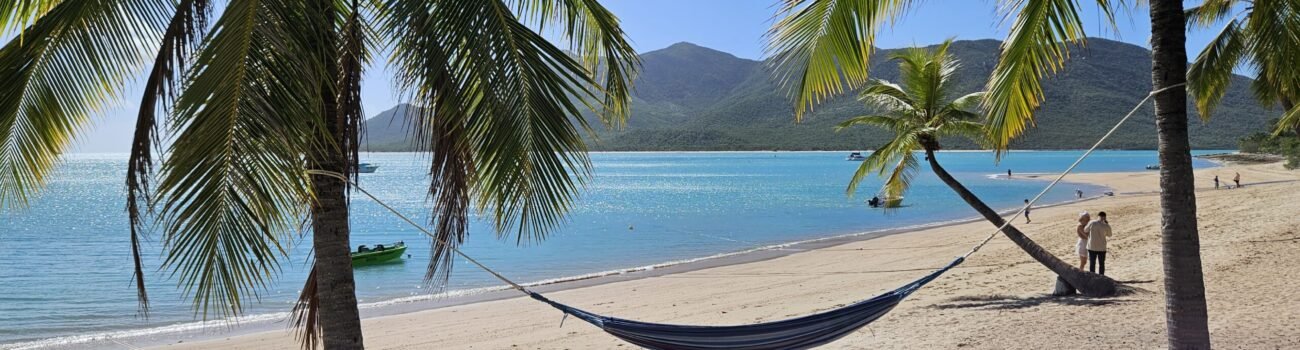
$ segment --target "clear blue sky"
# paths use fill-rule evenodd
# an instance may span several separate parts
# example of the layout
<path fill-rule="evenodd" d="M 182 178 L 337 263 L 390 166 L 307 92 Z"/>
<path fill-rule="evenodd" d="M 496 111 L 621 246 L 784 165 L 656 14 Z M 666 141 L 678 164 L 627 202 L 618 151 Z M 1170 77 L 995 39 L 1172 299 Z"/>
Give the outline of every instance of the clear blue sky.
<path fill-rule="evenodd" d="M 763 36 L 771 24 L 778 0 L 603 0 L 604 4 L 620 17 L 624 29 L 639 52 L 651 51 L 684 41 L 730 53 L 742 58 L 761 59 L 763 52 Z M 877 38 L 877 47 L 889 48 L 933 44 L 950 37 L 960 39 L 1002 39 L 1010 23 L 1001 17 L 996 0 L 930 0 L 911 10 L 898 22 Z M 126 95 L 126 100 L 95 118 L 95 126 L 80 137 L 75 152 L 127 152 L 140 88 L 135 84 Z M 1088 35 L 1126 41 L 1146 48 L 1149 35 L 1149 21 L 1145 7 L 1119 14 L 1119 32 L 1112 31 L 1098 14 L 1097 8 L 1082 0 L 1084 6 Z M 392 94 L 392 85 L 381 62 L 370 69 L 366 77 L 363 95 L 367 115 L 374 115 L 400 102 Z M 1188 38 L 1188 48 L 1194 55 L 1209 41 L 1214 31 L 1192 31 Z M 1189 7 L 1201 1 L 1188 1 Z"/>

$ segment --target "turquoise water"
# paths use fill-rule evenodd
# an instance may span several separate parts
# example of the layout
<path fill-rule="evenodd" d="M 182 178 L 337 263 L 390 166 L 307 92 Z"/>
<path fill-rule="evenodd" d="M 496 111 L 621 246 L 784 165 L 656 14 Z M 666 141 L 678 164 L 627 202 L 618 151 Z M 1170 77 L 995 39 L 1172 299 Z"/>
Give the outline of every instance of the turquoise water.
<path fill-rule="evenodd" d="M 740 153 L 605 153 L 592 155 L 596 176 L 578 201 L 566 225 L 545 241 L 520 248 L 512 238 L 498 239 L 482 220 L 475 221 L 463 250 L 518 281 L 538 281 L 707 256 L 793 241 L 967 218 L 975 214 L 923 167 L 903 209 L 889 213 L 867 209 L 862 202 L 880 185 L 877 179 L 868 180 L 858 198 L 846 198 L 843 187 L 858 163 L 844 161 L 845 152 L 744 152 Z M 46 188 L 26 209 L 0 214 L 0 344 L 93 334 L 110 334 L 197 321 L 189 299 L 180 293 L 165 271 L 158 271 L 160 242 L 145 243 L 152 312 L 149 319 L 137 318 L 122 188 L 126 155 L 70 154 Z M 428 296 L 432 291 L 421 283 L 428 257 L 428 240 L 367 198 L 356 196 L 353 209 L 353 245 L 406 241 L 411 257 L 402 263 L 362 268 L 357 271 L 358 295 L 363 303 Z M 1015 152 L 996 165 L 988 152 L 952 152 L 939 155 L 946 168 L 995 208 L 1013 208 L 1045 186 L 1045 181 L 1010 181 L 990 176 L 1011 169 L 1018 174 L 1060 172 L 1081 153 L 1077 151 Z M 415 154 L 365 154 L 364 161 L 381 165 L 377 173 L 361 175 L 362 185 L 392 205 L 427 223 L 427 160 Z M 308 241 L 295 243 L 279 277 L 248 310 L 253 315 L 288 311 L 303 281 Z M 1140 171 L 1157 160 L 1154 151 L 1109 151 L 1097 153 L 1078 169 L 1084 172 Z M 463 290 L 498 285 L 489 275 L 461 262 L 453 273 L 448 290 Z M 1076 188 L 1095 195 L 1101 188 L 1064 184 L 1047 197 L 1045 203 L 1071 199 Z M 1197 166 L 1212 165 L 1199 159 Z"/>

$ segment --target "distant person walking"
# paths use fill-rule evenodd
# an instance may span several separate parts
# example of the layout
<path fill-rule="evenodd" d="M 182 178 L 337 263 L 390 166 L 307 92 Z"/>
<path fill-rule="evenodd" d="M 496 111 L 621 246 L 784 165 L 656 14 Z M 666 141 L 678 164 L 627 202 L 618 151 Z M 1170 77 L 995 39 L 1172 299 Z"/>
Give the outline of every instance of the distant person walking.
<path fill-rule="evenodd" d="M 1088 235 L 1088 241 L 1087 248 L 1090 265 L 1089 266 L 1089 271 L 1105 276 L 1105 263 L 1107 251 L 1107 237 L 1110 236 L 1112 231 L 1107 219 L 1107 214 L 1104 212 L 1099 212 L 1096 219 L 1088 223 L 1084 230 Z"/>
<path fill-rule="evenodd" d="M 1216 175 L 1214 178 L 1214 188 L 1217 189 L 1215 190 L 1220 189 L 1220 180 L 1218 176 Z"/>
<path fill-rule="evenodd" d="M 1080 189 L 1076 189 L 1075 193 L 1077 198 L 1080 199 L 1083 197 L 1083 191 Z"/>
<path fill-rule="evenodd" d="M 1085 228 L 1091 220 L 1090 214 L 1086 211 L 1080 212 L 1080 214 L 1076 228 L 1076 234 L 1079 239 L 1076 246 L 1076 253 L 1080 260 L 1079 269 L 1081 270 L 1086 268 L 1088 262 L 1089 256 L 1087 249 L 1088 240 L 1089 236 Z"/>
<path fill-rule="evenodd" d="M 1239 173 L 1240 172 L 1236 172 L 1234 177 L 1233 180 L 1235 184 L 1235 187 L 1233 188 L 1237 188 L 1241 187 L 1241 181 L 1240 183 L 1241 177 Z"/>
<path fill-rule="evenodd" d="M 1012 177 L 1012 173 L 1011 169 L 1008 169 L 1007 172 L 1007 177 L 1010 178 Z"/>
<path fill-rule="evenodd" d="M 1029 214 L 1030 216 L 1030 208 L 1031 210 L 1030 204 L 1028 199 L 1024 199 L 1024 215 L 1026 220 L 1026 224 L 1030 223 L 1031 221 Z"/>

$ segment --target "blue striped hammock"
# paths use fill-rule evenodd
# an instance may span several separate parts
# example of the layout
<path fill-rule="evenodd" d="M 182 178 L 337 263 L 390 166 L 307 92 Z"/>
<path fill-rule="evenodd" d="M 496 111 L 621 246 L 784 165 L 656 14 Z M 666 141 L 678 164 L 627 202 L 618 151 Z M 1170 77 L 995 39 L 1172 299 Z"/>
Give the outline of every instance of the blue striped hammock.
<path fill-rule="evenodd" d="M 684 349 L 728 349 L 749 350 L 772 349 L 808 349 L 828 343 L 845 336 L 885 315 L 913 292 L 962 262 L 965 257 L 959 257 L 946 266 L 904 286 L 869 299 L 836 309 L 806 316 L 765 323 L 730 326 L 704 326 L 676 325 L 642 322 L 599 315 L 553 301 L 535 292 L 528 292 L 529 296 L 600 328 L 611 335 L 636 345 L 651 349 L 669 350 Z"/>

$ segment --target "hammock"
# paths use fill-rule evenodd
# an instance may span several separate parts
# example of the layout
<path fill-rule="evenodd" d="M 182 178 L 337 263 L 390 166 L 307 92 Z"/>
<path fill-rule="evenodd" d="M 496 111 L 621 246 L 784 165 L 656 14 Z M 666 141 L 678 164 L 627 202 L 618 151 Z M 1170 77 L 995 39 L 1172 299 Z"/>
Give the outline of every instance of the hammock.
<path fill-rule="evenodd" d="M 1016 218 L 1021 215 L 1070 173 L 1155 94 L 1186 85 L 1181 83 L 1151 92 L 1091 147 L 1018 212 L 969 251 L 942 268 L 897 289 L 860 302 L 825 312 L 779 321 L 737 326 L 697 326 L 648 323 L 599 315 L 553 301 L 505 277 L 457 249 L 452 248 L 453 252 L 524 294 L 593 325 L 616 337 L 645 348 L 661 350 L 764 349 L 805 349 L 825 344 L 845 336 L 885 315 L 912 293 L 962 262 L 989 242 Z M 339 173 L 319 170 L 308 170 L 307 174 L 334 177 L 346 182 L 385 208 L 435 240 L 437 236 Z"/>
<path fill-rule="evenodd" d="M 924 277 L 894 290 L 854 304 L 824 312 L 796 318 L 757 324 L 730 326 L 695 326 L 648 323 L 599 315 L 553 301 L 535 292 L 528 292 L 529 296 L 589 323 L 620 339 L 650 349 L 734 349 L 747 350 L 770 349 L 806 349 L 825 344 L 843 337 L 883 316 L 916 290 L 962 262 L 964 258 L 959 257 L 946 266 Z"/>

